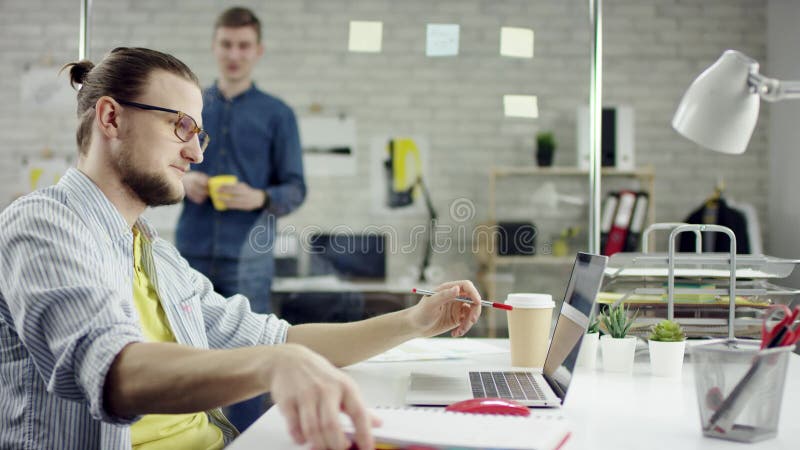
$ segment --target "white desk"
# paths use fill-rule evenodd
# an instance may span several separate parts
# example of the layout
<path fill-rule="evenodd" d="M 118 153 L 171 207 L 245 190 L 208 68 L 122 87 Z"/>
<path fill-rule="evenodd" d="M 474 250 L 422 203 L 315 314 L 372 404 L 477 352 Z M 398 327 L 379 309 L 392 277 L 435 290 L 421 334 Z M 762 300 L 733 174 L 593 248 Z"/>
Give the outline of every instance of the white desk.
<path fill-rule="evenodd" d="M 777 438 L 754 444 L 745 444 L 704 437 L 701 433 L 692 366 L 688 358 L 681 379 L 658 378 L 650 375 L 647 352 L 638 355 L 633 376 L 578 369 L 563 408 L 555 411 L 539 410 L 544 413 L 564 414 L 573 425 L 573 434 L 564 449 L 620 449 L 665 448 L 685 450 L 696 449 L 737 449 L 760 450 L 796 449 L 800 447 L 800 436 L 793 432 L 800 423 L 800 355 L 791 355 L 790 363 Z M 360 363 L 345 369 L 356 381 L 368 406 L 402 406 L 410 371 L 462 373 L 465 368 L 491 365 L 499 367 L 509 366 L 508 352 L 494 355 L 480 355 L 470 359 L 420 362 Z M 294 444 L 285 429 L 285 423 L 277 408 L 272 408 L 229 446 L 230 450 L 260 449 L 264 448 L 291 449 L 305 448 Z M 501 339 L 486 340 L 505 349 L 508 341 Z"/>

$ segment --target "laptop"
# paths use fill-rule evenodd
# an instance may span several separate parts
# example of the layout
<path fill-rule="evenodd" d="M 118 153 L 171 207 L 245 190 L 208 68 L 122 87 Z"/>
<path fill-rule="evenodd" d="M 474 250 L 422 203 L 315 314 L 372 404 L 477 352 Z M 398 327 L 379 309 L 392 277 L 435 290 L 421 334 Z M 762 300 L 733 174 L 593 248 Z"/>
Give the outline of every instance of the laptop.
<path fill-rule="evenodd" d="M 581 340 L 589 325 L 589 316 L 600 288 L 608 257 L 584 253 L 578 253 L 573 268 L 545 361 L 543 370 L 525 368 L 494 370 L 467 369 L 467 373 L 457 377 L 412 373 L 405 403 L 412 405 L 447 405 L 470 398 L 495 397 L 511 399 L 530 407 L 560 407 L 564 402 L 574 369 Z"/>

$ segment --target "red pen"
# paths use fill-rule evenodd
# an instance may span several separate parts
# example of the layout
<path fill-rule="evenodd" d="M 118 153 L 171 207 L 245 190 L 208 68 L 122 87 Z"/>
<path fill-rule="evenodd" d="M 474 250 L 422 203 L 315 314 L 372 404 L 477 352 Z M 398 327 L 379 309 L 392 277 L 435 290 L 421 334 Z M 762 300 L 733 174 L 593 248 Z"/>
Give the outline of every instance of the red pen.
<path fill-rule="evenodd" d="M 481 305 L 494 308 L 506 310 L 513 310 L 512 306 L 501 303 L 482 300 L 480 300 Z M 422 289 L 413 288 L 411 292 L 423 295 L 434 295 L 437 293 L 435 292 Z M 475 303 L 472 299 L 465 297 L 455 297 L 454 300 L 460 301 L 466 303 Z"/>

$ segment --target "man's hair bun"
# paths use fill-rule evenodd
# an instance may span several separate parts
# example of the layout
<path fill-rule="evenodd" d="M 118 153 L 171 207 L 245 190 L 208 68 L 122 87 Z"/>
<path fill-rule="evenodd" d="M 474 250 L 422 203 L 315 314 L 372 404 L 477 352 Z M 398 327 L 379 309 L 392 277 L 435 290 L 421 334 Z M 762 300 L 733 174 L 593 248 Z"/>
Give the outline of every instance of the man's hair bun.
<path fill-rule="evenodd" d="M 90 71 L 94 68 L 94 64 L 88 60 L 84 60 L 66 64 L 61 70 L 69 69 L 70 83 L 73 88 L 77 85 L 83 85 Z"/>

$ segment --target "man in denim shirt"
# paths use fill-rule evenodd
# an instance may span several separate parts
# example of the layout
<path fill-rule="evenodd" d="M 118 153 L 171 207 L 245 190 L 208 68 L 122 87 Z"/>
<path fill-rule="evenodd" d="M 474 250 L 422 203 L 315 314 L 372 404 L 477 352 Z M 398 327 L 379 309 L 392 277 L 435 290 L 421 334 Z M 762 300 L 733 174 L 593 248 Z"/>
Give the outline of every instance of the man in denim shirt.
<path fill-rule="evenodd" d="M 183 178 L 187 195 L 176 232 L 176 246 L 194 268 L 209 277 L 218 292 L 224 295 L 243 294 L 249 298 L 254 312 L 271 313 L 269 294 L 274 267 L 272 251 L 275 235 L 276 218 L 287 214 L 299 207 L 306 194 L 297 124 L 292 109 L 279 99 L 259 90 L 252 81 L 252 69 L 263 52 L 259 20 L 249 9 L 234 7 L 222 13 L 216 22 L 213 46 L 221 74 L 220 79 L 204 91 L 203 124 L 213 137 L 201 163 L 192 165 L 192 170 Z M 236 175 L 238 183 L 218 189 L 227 210 L 216 210 L 209 199 L 208 178 L 220 174 Z"/>
<path fill-rule="evenodd" d="M 176 247 L 192 266 L 210 279 L 216 291 L 226 296 L 240 293 L 248 298 L 254 312 L 271 313 L 270 292 L 274 269 L 273 248 L 277 218 L 293 211 L 303 202 L 306 193 L 298 132 L 295 117 L 290 107 L 280 100 L 257 89 L 252 80 L 253 67 L 263 53 L 260 22 L 253 12 L 245 8 L 233 7 L 222 13 L 216 21 L 213 48 L 220 72 L 220 79 L 204 91 L 203 124 L 213 137 L 202 163 L 192 165 L 192 170 L 183 178 L 186 194 L 176 232 Z M 265 398 L 257 398 L 232 406 L 227 412 L 230 419 L 240 430 L 244 430 L 263 413 Z M 219 195 L 224 197 L 225 210 L 216 210 L 209 198 L 209 177 L 222 174 L 235 175 L 238 180 L 236 184 L 219 188 Z"/>

